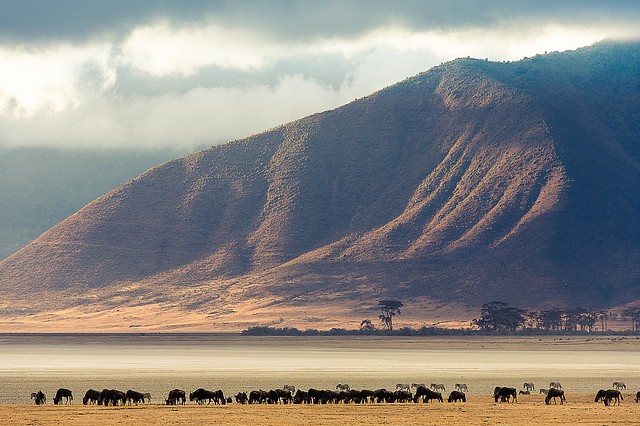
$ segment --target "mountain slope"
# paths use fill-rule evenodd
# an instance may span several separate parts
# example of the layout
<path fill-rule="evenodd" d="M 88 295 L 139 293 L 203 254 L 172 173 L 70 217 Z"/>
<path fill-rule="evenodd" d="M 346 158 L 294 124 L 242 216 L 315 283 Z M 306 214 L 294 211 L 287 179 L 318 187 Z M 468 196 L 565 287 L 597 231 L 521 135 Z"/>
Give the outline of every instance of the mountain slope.
<path fill-rule="evenodd" d="M 466 59 L 453 61 L 337 109 L 302 119 L 252 137 L 206 150 L 158 166 L 91 203 L 0 264 L 4 316 L 55 311 L 58 325 L 101 312 L 112 327 L 125 327 L 135 321 L 155 329 L 234 328 L 271 321 L 299 325 L 342 325 L 375 315 L 371 309 L 382 296 L 404 300 L 406 321 L 468 319 L 481 304 L 497 298 L 523 307 L 550 306 L 616 306 L 638 300 L 640 285 L 640 96 L 638 44 L 602 44 L 572 52 L 548 54 L 510 64 Z M 186 319 L 176 324 L 175 313 Z"/>

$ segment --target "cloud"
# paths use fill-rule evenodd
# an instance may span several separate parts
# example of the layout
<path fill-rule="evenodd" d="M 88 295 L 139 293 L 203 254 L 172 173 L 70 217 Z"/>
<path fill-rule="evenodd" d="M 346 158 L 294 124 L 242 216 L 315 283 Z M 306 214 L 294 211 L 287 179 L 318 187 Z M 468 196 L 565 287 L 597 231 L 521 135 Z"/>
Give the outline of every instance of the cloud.
<path fill-rule="evenodd" d="M 565 2 L 493 2 L 483 6 L 477 1 L 439 2 L 278 2 L 270 1 L 238 2 L 104 2 L 97 4 L 67 0 L 62 4 L 78 6 L 68 16 L 52 11 L 50 2 L 27 0 L 12 2 L 0 19 L 0 34 L 7 34 L 0 46 L 0 146 L 46 145 L 51 146 L 118 148 L 195 147 L 243 137 L 315 112 L 335 107 L 455 58 L 467 56 L 497 60 L 515 60 L 547 51 L 574 49 L 605 38 L 639 37 L 638 11 L 625 1 L 606 4 L 580 2 L 581 7 Z M 22 7 L 39 3 L 58 26 L 47 24 L 32 33 L 24 32 L 17 23 L 6 18 L 26 16 Z M 41 19 L 34 15 L 23 24 L 34 28 Z M 71 22 L 81 11 L 87 13 L 86 22 Z"/>

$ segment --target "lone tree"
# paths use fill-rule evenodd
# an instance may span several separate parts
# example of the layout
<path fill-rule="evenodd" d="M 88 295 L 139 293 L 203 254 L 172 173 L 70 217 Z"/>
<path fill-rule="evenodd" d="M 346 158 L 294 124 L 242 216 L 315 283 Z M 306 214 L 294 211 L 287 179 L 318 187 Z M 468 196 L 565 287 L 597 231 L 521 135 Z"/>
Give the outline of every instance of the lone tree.
<path fill-rule="evenodd" d="M 393 318 L 396 314 L 400 315 L 400 308 L 403 307 L 402 302 L 395 300 L 380 300 L 378 304 L 382 312 L 379 317 L 384 327 L 390 331 L 393 331 Z"/>

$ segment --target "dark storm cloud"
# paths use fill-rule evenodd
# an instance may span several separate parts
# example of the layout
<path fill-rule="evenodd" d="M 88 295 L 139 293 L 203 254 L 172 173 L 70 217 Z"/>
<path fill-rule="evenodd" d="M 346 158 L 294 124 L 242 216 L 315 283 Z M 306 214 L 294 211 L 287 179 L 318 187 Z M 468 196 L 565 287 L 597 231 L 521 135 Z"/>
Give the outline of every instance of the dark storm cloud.
<path fill-rule="evenodd" d="M 372 1 L 368 0 L 348 1 L 341 0 L 321 1 L 215 1 L 119 0 L 97 1 L 75 0 L 5 0 L 0 9 L 0 36 L 7 42 L 52 41 L 67 40 L 75 42 L 107 34 L 113 36 L 126 33 L 136 26 L 151 23 L 160 19 L 168 19 L 175 23 L 184 23 L 211 20 L 230 26 L 248 27 L 276 38 L 303 39 L 318 37 L 341 37 L 356 36 L 377 27 L 395 24 L 413 30 L 440 30 L 452 28 L 481 28 L 512 25 L 518 23 L 529 22 L 534 25 L 539 22 L 576 23 L 613 22 L 637 24 L 640 17 L 640 8 L 636 1 L 552 1 L 548 0 L 526 1 L 500 0 L 487 2 L 474 0 L 442 1 Z"/>

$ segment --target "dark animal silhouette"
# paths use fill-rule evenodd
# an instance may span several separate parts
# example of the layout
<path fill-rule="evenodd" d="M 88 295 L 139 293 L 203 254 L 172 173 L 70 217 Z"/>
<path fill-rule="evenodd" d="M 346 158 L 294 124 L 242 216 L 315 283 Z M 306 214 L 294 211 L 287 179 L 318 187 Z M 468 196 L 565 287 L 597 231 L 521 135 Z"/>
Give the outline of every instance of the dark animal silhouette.
<path fill-rule="evenodd" d="M 393 393 L 394 398 L 394 401 L 397 402 L 401 403 L 412 402 L 413 398 L 413 396 L 410 391 L 402 390 L 398 390 Z"/>
<path fill-rule="evenodd" d="M 100 392 L 96 390 L 90 389 L 85 393 L 85 395 L 82 400 L 83 404 L 83 405 L 92 404 L 97 404 L 100 399 Z"/>
<path fill-rule="evenodd" d="M 31 394 L 31 399 L 34 399 L 36 405 L 42 405 L 46 403 L 46 397 L 44 393 L 40 390 L 38 392 L 34 393 Z"/>
<path fill-rule="evenodd" d="M 250 392 L 248 402 L 250 404 L 255 404 L 253 403 L 261 404 L 267 402 L 268 393 L 266 391 L 260 390 L 254 390 Z"/>
<path fill-rule="evenodd" d="M 299 389 L 298 389 L 295 394 L 293 398 L 293 402 L 294 404 L 298 404 L 309 403 L 309 400 L 308 393 Z"/>
<path fill-rule="evenodd" d="M 390 403 L 394 402 L 394 398 L 393 393 L 385 389 L 379 389 L 375 391 L 374 392 L 374 398 L 378 404 L 379 403 L 385 402 Z"/>
<path fill-rule="evenodd" d="M 458 391 L 452 391 L 449 396 L 448 398 L 448 402 L 458 402 L 458 401 L 462 402 L 466 402 L 466 397 L 465 393 Z"/>
<path fill-rule="evenodd" d="M 111 403 L 111 405 L 116 406 L 120 403 L 123 405 L 126 404 L 126 396 L 125 392 L 120 391 L 113 389 L 104 389 L 100 394 L 99 399 L 97 404 L 107 406 Z"/>
<path fill-rule="evenodd" d="M 620 391 L 611 389 L 607 390 L 600 389 L 597 393 L 594 402 L 599 402 L 601 399 L 606 407 L 610 405 L 613 400 L 615 404 L 620 405 L 620 402 L 624 399 Z"/>
<path fill-rule="evenodd" d="M 242 404 L 246 404 L 248 401 L 248 397 L 246 393 L 247 392 L 239 392 L 239 393 L 235 395 L 236 404 L 237 403 Z"/>
<path fill-rule="evenodd" d="M 186 392 L 183 390 L 178 389 L 174 389 L 169 392 L 168 397 L 166 401 L 167 405 L 175 405 L 179 403 L 183 405 L 186 403 Z"/>
<path fill-rule="evenodd" d="M 549 389 L 549 390 L 546 397 L 545 398 L 545 404 L 549 405 L 550 403 L 551 398 L 553 398 L 554 402 L 555 405 L 556 403 L 556 397 L 560 397 L 560 403 L 563 404 L 566 400 L 564 393 L 564 390 L 556 389 Z"/>
<path fill-rule="evenodd" d="M 199 404 L 204 404 L 205 400 L 209 405 L 213 401 L 217 399 L 217 396 L 215 392 L 207 390 L 202 388 L 198 388 L 193 392 L 190 393 L 189 398 L 190 401 L 195 401 Z"/>
<path fill-rule="evenodd" d="M 134 403 L 137 405 L 140 403 L 144 403 L 145 401 L 145 394 L 143 393 L 131 390 L 127 390 L 125 394 L 125 400 L 130 404 Z"/>
<path fill-rule="evenodd" d="M 65 399 L 65 404 L 70 404 L 73 399 L 72 391 L 68 389 L 63 388 L 59 388 L 53 400 L 54 404 L 57 405 L 61 403 L 63 398 Z"/>
<path fill-rule="evenodd" d="M 439 402 L 443 402 L 443 398 L 441 392 L 436 392 L 428 388 L 421 386 L 417 388 L 413 400 L 415 404 L 421 397 L 424 403 L 426 403 L 436 398 Z"/>
<path fill-rule="evenodd" d="M 521 390 L 517 393 L 520 395 L 531 395 L 531 392 L 528 390 Z"/>
<path fill-rule="evenodd" d="M 512 398 L 512 402 L 517 402 L 517 391 L 515 388 L 505 387 L 494 387 L 494 398 L 497 403 L 499 399 L 501 403 L 502 402 L 509 402 L 509 399 Z"/>
<path fill-rule="evenodd" d="M 640 392 L 639 390 L 636 394 L 635 402 L 638 403 L 640 399 Z"/>

